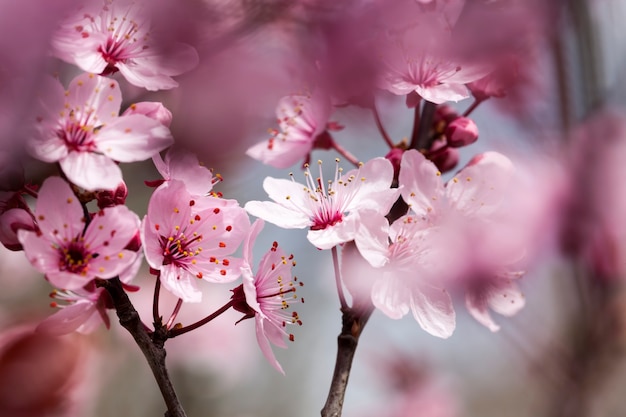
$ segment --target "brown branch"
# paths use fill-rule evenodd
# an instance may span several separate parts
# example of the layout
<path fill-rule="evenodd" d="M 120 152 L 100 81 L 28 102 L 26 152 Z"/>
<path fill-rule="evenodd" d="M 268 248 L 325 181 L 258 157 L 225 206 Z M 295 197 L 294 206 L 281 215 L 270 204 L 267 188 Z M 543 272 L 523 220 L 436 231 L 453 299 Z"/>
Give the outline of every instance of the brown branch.
<path fill-rule="evenodd" d="M 97 285 L 107 290 L 111 297 L 120 323 L 132 336 L 144 355 L 153 373 L 167 407 L 166 417 L 187 417 L 177 397 L 169 376 L 165 363 L 166 352 L 164 348 L 164 343 L 167 338 L 167 333 L 164 327 L 157 327 L 154 333 L 150 334 L 142 322 L 138 313 L 131 302 L 123 288 L 118 277 L 107 280 L 98 280 Z"/>
<path fill-rule="evenodd" d="M 369 308 L 363 312 L 359 312 L 353 308 L 348 308 L 343 310 L 342 323 L 342 330 L 338 338 L 338 348 L 334 372 L 331 383 L 327 400 L 321 412 L 321 417 L 340 417 L 342 413 L 343 404 L 352 364 L 358 343 L 358 341 L 363 329 L 373 310 Z"/>

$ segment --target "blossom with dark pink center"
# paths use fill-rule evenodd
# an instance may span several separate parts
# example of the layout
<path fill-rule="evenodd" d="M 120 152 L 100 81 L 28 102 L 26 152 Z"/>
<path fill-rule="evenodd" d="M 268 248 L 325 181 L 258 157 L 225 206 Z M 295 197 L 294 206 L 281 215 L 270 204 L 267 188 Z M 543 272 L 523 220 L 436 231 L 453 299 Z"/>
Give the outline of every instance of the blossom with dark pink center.
<path fill-rule="evenodd" d="M 66 92 L 58 80 L 49 79 L 40 101 L 34 126 L 34 133 L 27 146 L 33 156 L 45 162 L 58 162 L 66 176 L 72 183 L 91 191 L 102 189 L 114 190 L 122 181 L 121 171 L 115 161 L 124 162 L 132 162 L 144 160 L 171 145 L 173 141 L 170 130 L 157 121 L 141 114 L 118 116 L 122 100 L 120 88 L 116 81 L 91 74 L 83 74 L 73 79 Z"/>
<path fill-rule="evenodd" d="M 292 304 L 305 301 L 297 296 L 296 289 L 303 284 L 297 281 L 297 277 L 292 277 L 291 268 L 296 265 L 292 255 L 287 256 L 275 241 L 271 248 L 263 257 L 260 262 L 256 273 L 252 273 L 252 247 L 257 236 L 263 227 L 264 221 L 258 220 L 252 225 L 250 233 L 244 242 L 244 262 L 241 270 L 243 278 L 243 289 L 247 306 L 251 311 L 246 313 L 255 318 L 257 340 L 265 357 L 275 369 L 284 374 L 283 369 L 276 359 L 270 346 L 270 342 L 276 346 L 286 348 L 285 338 L 293 342 L 294 336 L 285 330 L 286 326 L 295 324 L 302 325 L 298 313 L 289 308 Z"/>
<path fill-rule="evenodd" d="M 339 244 L 352 240 L 358 228 L 355 213 L 367 209 L 386 215 L 399 194 L 399 190 L 390 188 L 393 178 L 393 166 L 389 160 L 382 158 L 375 158 L 356 169 L 342 175 L 342 169 L 337 167 L 334 180 L 326 185 L 321 172 L 321 161 L 318 162 L 320 166 L 320 176 L 314 180 L 308 166 L 305 174 L 307 185 L 298 184 L 293 180 L 278 179 L 267 177 L 262 186 L 274 202 L 251 201 L 245 205 L 245 209 L 251 214 L 284 228 L 310 228 L 307 237 L 312 244 L 321 249 L 329 249 Z"/>
<path fill-rule="evenodd" d="M 138 256 L 136 252 L 124 249 L 138 230 L 139 218 L 125 206 L 118 206 L 102 209 L 87 224 L 81 205 L 69 186 L 65 181 L 57 177 L 50 177 L 44 182 L 39 193 L 35 210 L 38 231 L 19 230 L 18 236 L 28 259 L 34 267 L 44 274 L 55 287 L 70 290 L 76 290 L 88 284 L 95 278 L 109 279 L 117 276 L 132 265 Z"/>
<path fill-rule="evenodd" d="M 153 29 L 150 17 L 150 2 L 143 0 L 106 0 L 102 2 L 93 2 L 84 6 L 63 22 L 52 40 L 54 53 L 58 58 L 76 65 L 85 71 L 97 74 L 107 75 L 118 71 L 133 85 L 151 90 L 171 89 L 179 85 L 172 77 L 188 71 L 195 67 L 199 61 L 198 55 L 195 49 L 189 45 L 182 43 L 167 46 L 167 52 L 157 41 L 152 33 Z"/>
<path fill-rule="evenodd" d="M 191 195 L 182 181 L 172 180 L 165 183 L 156 190 L 150 200 L 147 214 L 142 222 L 141 236 L 147 262 L 154 269 L 160 271 L 160 278 L 164 287 L 186 302 L 201 302 L 202 292 L 196 287 L 196 282 L 201 279 L 218 283 L 231 282 L 240 276 L 241 259 L 232 256 L 248 232 L 249 222 L 246 212 L 234 202 L 213 197 Z"/>

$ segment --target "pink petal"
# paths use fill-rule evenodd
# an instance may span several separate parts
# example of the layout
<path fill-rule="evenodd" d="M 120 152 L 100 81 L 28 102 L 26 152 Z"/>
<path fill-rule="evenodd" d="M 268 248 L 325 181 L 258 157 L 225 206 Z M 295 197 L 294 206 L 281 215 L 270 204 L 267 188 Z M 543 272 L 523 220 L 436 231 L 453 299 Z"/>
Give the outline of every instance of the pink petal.
<path fill-rule="evenodd" d="M 399 178 L 399 183 L 402 188 L 401 194 L 406 203 L 410 206 L 412 211 L 419 215 L 427 215 L 433 211 L 437 211 L 441 200 L 444 194 L 444 190 L 439 171 L 434 164 L 426 159 L 422 154 L 415 150 L 410 150 L 403 153 Z"/>
<path fill-rule="evenodd" d="M 91 260 L 89 264 L 90 274 L 105 279 L 112 278 L 119 275 L 133 265 L 138 255 L 137 252 L 126 250 L 120 250 L 119 252 L 109 255 L 101 254 L 96 258 Z"/>
<path fill-rule="evenodd" d="M 446 193 L 451 203 L 461 212 L 469 216 L 483 216 L 491 214 L 498 209 L 509 188 L 514 170 L 513 165 L 509 159 L 503 155 L 496 152 L 488 152 L 476 157 L 451 180 L 446 185 Z"/>
<path fill-rule="evenodd" d="M 18 238 L 24 249 L 25 254 L 30 263 L 40 272 L 44 274 L 55 271 L 58 271 L 60 256 L 58 249 L 53 248 L 51 242 L 42 236 L 38 236 L 36 232 L 32 232 L 24 230 L 20 230 L 18 233 Z"/>
<path fill-rule="evenodd" d="M 64 239 L 70 240 L 81 234 L 85 225 L 83 218 L 83 212 L 80 203 L 67 183 L 59 177 L 48 177 L 44 182 L 39 192 L 35 210 L 36 220 L 43 236 L 50 241 L 60 241 Z"/>
<path fill-rule="evenodd" d="M 258 235 L 264 227 L 264 221 L 258 218 L 252 225 L 243 243 L 243 258 L 246 263 L 251 267 L 253 263 L 253 258 L 252 249 Z"/>
<path fill-rule="evenodd" d="M 101 125 L 107 123 L 117 117 L 119 113 L 122 100 L 121 91 L 117 82 L 114 80 L 89 73 L 90 74 L 82 74 L 74 78 L 69 85 L 68 91 L 67 102 L 71 109 L 81 109 L 81 111 L 95 111 L 95 126 Z"/>
<path fill-rule="evenodd" d="M 36 331 L 51 335 L 59 336 L 70 333 L 75 331 L 89 319 L 96 311 L 96 304 L 92 302 L 77 302 L 61 309 L 57 312 L 44 320 L 37 326 Z"/>
<path fill-rule="evenodd" d="M 149 158 L 173 144 L 173 139 L 169 130 L 159 122 L 144 115 L 136 114 L 117 118 L 108 124 L 99 131 L 96 136 L 96 145 L 98 150 L 112 159 L 123 162 L 130 162 L 141 161 Z"/>
<path fill-rule="evenodd" d="M 311 221 L 308 215 L 293 210 L 272 202 L 249 201 L 244 207 L 247 212 L 252 215 L 283 228 L 304 228 L 310 225 Z"/>
<path fill-rule="evenodd" d="M 281 373 L 285 376 L 285 373 L 281 366 L 276 359 L 269 342 L 266 336 L 264 327 L 265 321 L 257 315 L 255 319 L 255 326 L 257 341 L 262 352 L 265 357 L 272 366 Z"/>
<path fill-rule="evenodd" d="M 354 239 L 357 247 L 362 256 L 372 266 L 377 268 L 385 266 L 389 261 L 388 253 L 389 245 L 389 225 L 388 221 L 382 214 L 375 212 L 364 211 L 360 213 L 358 223 L 359 227 Z"/>
<path fill-rule="evenodd" d="M 514 315 L 520 311 L 525 305 L 525 297 L 515 282 L 506 278 L 496 279 L 492 288 L 489 292 L 487 301 L 490 308 L 502 315 L 509 317 Z"/>
<path fill-rule="evenodd" d="M 87 152 L 70 152 L 65 158 L 60 161 L 61 168 L 71 182 L 89 191 L 93 191 L 101 189 L 110 190 L 115 190 L 122 181 L 122 174 L 120 169 L 108 156 Z"/>
<path fill-rule="evenodd" d="M 59 271 L 58 268 L 58 262 L 56 270 L 46 272 L 46 277 L 55 287 L 67 290 L 77 290 L 85 286 L 93 279 L 94 275 L 85 275 L 85 276 L 65 271 Z"/>
<path fill-rule="evenodd" d="M 93 251 L 103 255 L 117 254 L 126 246 L 133 236 L 137 233 L 139 225 L 139 219 L 136 214 L 129 210 L 126 206 L 119 205 L 112 207 L 106 208 L 100 212 L 93 218 L 84 235 L 85 243 Z"/>
<path fill-rule="evenodd" d="M 152 55 L 134 59 L 137 68 L 141 68 L 141 72 L 146 72 L 153 71 L 156 73 L 171 76 L 176 76 L 182 74 L 191 70 L 197 66 L 199 62 L 199 56 L 195 48 L 190 45 L 179 42 L 172 45 L 167 45 L 167 50 L 163 51 L 163 55 Z"/>
<path fill-rule="evenodd" d="M 212 189 L 213 181 L 213 175 L 211 171 L 204 166 L 200 164 L 196 155 L 190 152 L 178 149 L 170 148 L 165 157 L 168 175 L 163 177 L 168 180 L 175 179 L 183 181 L 188 191 L 193 195 L 206 195 Z"/>
<path fill-rule="evenodd" d="M 443 289 L 431 287 L 424 285 L 411 291 L 411 309 L 415 319 L 425 331 L 435 336 L 440 337 L 445 339 L 452 335 L 455 328 L 455 313 L 450 295 Z"/>
<path fill-rule="evenodd" d="M 255 145 L 249 148 L 246 152 L 247 155 L 263 163 L 280 169 L 284 169 L 304 160 L 307 155 L 311 152 L 313 145 L 313 140 L 283 140 L 280 138 L 272 138 Z"/>
<path fill-rule="evenodd" d="M 181 299 L 185 302 L 197 303 L 202 300 L 202 292 L 197 287 L 195 281 L 198 279 L 196 278 L 182 269 L 171 264 L 161 267 L 161 282 L 165 288 L 173 294 Z"/>
<path fill-rule="evenodd" d="M 501 328 L 493 320 L 487 307 L 487 300 L 485 300 L 483 296 L 474 292 L 468 291 L 465 298 L 466 307 L 471 316 L 481 324 L 489 329 L 490 331 L 495 332 Z"/>
<path fill-rule="evenodd" d="M 459 101 L 468 98 L 470 95 L 468 88 L 464 84 L 450 83 L 445 83 L 426 87 L 416 85 L 415 90 L 423 99 L 436 104 L 441 104 L 448 101 L 458 102 Z"/>
<path fill-rule="evenodd" d="M 178 83 L 169 76 L 162 74 L 153 72 L 153 70 L 145 68 L 135 63 L 122 64 L 118 62 L 116 66 L 127 81 L 131 84 L 138 87 L 145 88 L 150 91 L 166 90 L 178 87 Z"/>
<path fill-rule="evenodd" d="M 346 188 L 346 192 L 349 193 L 353 190 L 355 194 L 353 198 L 345 209 L 345 211 L 349 211 L 357 209 L 371 209 L 386 214 L 396 200 L 399 194 L 398 189 L 390 189 L 394 174 L 391 162 L 385 158 L 379 157 L 371 160 L 366 163 L 358 170 L 352 170 L 342 176 L 344 180 L 352 175 L 356 177 Z"/>
<path fill-rule="evenodd" d="M 409 312 L 410 304 L 409 290 L 403 282 L 403 278 L 398 278 L 390 274 L 385 274 L 383 277 L 375 281 L 371 295 L 374 306 L 390 318 L 395 319 L 400 319 Z"/>

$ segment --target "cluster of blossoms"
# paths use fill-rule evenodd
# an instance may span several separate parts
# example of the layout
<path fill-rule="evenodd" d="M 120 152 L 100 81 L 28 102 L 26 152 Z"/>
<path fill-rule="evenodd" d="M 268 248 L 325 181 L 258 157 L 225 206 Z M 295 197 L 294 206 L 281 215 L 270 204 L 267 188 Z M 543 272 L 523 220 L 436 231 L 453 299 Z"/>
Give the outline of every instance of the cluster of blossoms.
<path fill-rule="evenodd" d="M 356 298 L 367 296 L 375 307 L 391 318 L 398 319 L 410 312 L 424 330 L 438 337 L 448 338 L 455 328 L 455 313 L 451 293 L 463 293 L 468 312 L 492 331 L 500 329 L 490 316 L 489 309 L 506 316 L 512 316 L 524 306 L 524 298 L 515 281 L 523 275 L 524 243 L 516 240 L 507 243 L 506 230 L 514 220 L 506 203 L 516 180 L 512 162 L 504 155 L 492 151 L 478 155 L 445 184 L 441 175 L 455 168 L 459 161 L 459 149 L 476 142 L 479 128 L 468 116 L 477 105 L 491 97 L 502 97 L 502 90 L 494 91 L 489 68 L 442 54 L 450 49 L 451 31 L 463 2 L 432 2 L 425 10 L 419 23 L 403 26 L 397 20 L 374 39 L 372 47 L 379 51 L 381 66 L 378 84 L 380 89 L 406 98 L 407 107 L 414 108 L 420 129 L 414 130 L 411 140 L 394 143 L 382 126 L 373 101 L 369 104 L 384 140 L 391 149 L 386 156 L 361 163 L 330 136 L 338 123 L 330 121 L 332 104 L 342 101 L 320 86 L 313 94 L 284 96 L 277 108 L 279 130 L 270 129 L 273 137 L 248 149 L 248 155 L 277 168 L 284 168 L 304 159 L 305 184 L 285 179 L 265 178 L 263 187 L 272 201 L 251 201 L 244 206 L 249 213 L 284 228 L 308 228 L 308 240 L 320 250 L 344 248 L 344 275 L 341 280 Z M 334 178 L 325 182 L 321 163 L 318 177 L 311 173 L 309 166 L 310 154 L 314 149 L 334 149 L 357 168 L 344 174 L 338 160 Z M 462 116 L 447 104 L 470 97 L 470 91 L 476 100 Z M 369 268 L 355 270 L 348 264 L 356 262 L 350 248 L 353 243 Z M 433 40 L 432 44 L 423 41 L 424 35 Z"/>
<path fill-rule="evenodd" d="M 289 307 L 300 300 L 294 291 L 300 284 L 290 271 L 296 262 L 275 243 L 253 273 L 252 246 L 263 225 L 257 222 L 252 229 L 247 214 L 237 201 L 224 198 L 211 187 L 222 178 L 201 165 L 194 154 L 174 146 L 174 138 L 169 128 L 173 114 L 159 102 L 143 102 L 132 104 L 121 112 L 123 99 L 119 83 L 110 76 L 118 72 L 131 84 L 151 90 L 168 89 L 178 86 L 171 77 L 192 69 L 198 62 L 197 51 L 190 44 L 164 45 L 155 41 L 156 28 L 152 26 L 146 2 L 119 0 L 85 2 L 62 22 L 52 40 L 52 54 L 88 72 L 77 75 L 65 89 L 60 81 L 51 77 L 42 83 L 26 148 L 31 156 L 44 162 L 57 164 L 61 176 L 50 176 L 39 186 L 20 182 L 0 195 L 1 241 L 8 249 L 23 251 L 30 262 L 55 289 L 51 293 L 52 307 L 61 309 L 38 325 L 39 332 L 56 335 L 77 331 L 88 334 L 103 323 L 109 328 L 107 309 L 113 309 L 116 301 L 107 289 L 116 281 L 124 291 L 138 291 L 132 283 L 145 258 L 156 281 L 154 303 L 154 333 L 166 331 L 168 337 L 176 337 L 210 320 L 206 318 L 186 327 L 174 321 L 182 303 L 200 303 L 203 297 L 197 283 L 231 284 L 243 275 L 243 284 L 234 287 L 232 297 L 219 312 L 233 308 L 256 320 L 257 336 L 262 352 L 276 369 L 282 372 L 269 344 L 286 347 L 284 339 L 294 340 L 294 336 L 286 331 L 286 325 L 301 324 L 298 314 Z M 119 163 L 141 161 L 151 158 L 163 179 L 145 182 L 155 188 L 143 221 L 125 205 L 128 192 Z M 177 307 L 165 325 L 159 313 L 159 291 L 161 286 L 180 299 Z M 35 197 L 34 210 L 30 208 L 25 196 Z M 234 255 L 243 242 L 244 258 Z M 88 205 L 92 200 L 98 204 L 93 212 Z"/>
<path fill-rule="evenodd" d="M 166 340 L 200 328 L 230 309 L 242 314 L 240 321 L 254 318 L 257 341 L 263 355 L 276 370 L 284 374 L 271 346 L 285 347 L 296 338 L 288 330 L 303 323 L 293 305 L 305 301 L 296 294 L 302 284 L 292 273 L 295 258 L 274 241 L 255 266 L 253 248 L 266 222 L 288 229 L 308 229 L 307 239 L 316 249 L 331 251 L 345 329 L 356 339 L 375 308 L 393 320 L 411 314 L 423 330 L 439 338 L 450 338 L 456 327 L 455 301 L 461 297 L 470 316 L 493 332 L 500 328 L 491 315 L 513 316 L 526 304 L 518 284 L 533 254 L 528 244 L 539 234 L 537 224 L 524 230 L 518 215 L 542 217 L 551 201 L 526 205 L 523 194 L 537 184 L 527 185 L 510 158 L 493 150 L 475 155 L 457 172 L 462 150 L 478 141 L 479 131 L 470 115 L 482 102 L 505 95 L 495 67 L 470 59 L 471 53 L 458 53 L 453 34 L 464 4 L 463 0 L 403 0 L 410 9 L 389 7 L 362 43 L 376 62 L 369 90 L 353 96 L 336 90 L 322 74 L 334 64 L 329 56 L 315 57 L 312 88 L 280 98 L 275 112 L 277 126 L 269 128 L 269 138 L 249 148 L 246 155 L 278 169 L 301 165 L 305 179 L 266 177 L 262 185 L 270 200 L 240 203 L 213 189 L 222 179 L 176 142 L 170 126 L 174 115 L 160 102 L 143 101 L 126 106 L 121 93 L 127 86 L 153 91 L 177 88 L 176 78 L 199 65 L 199 55 L 193 46 L 168 39 L 167 32 L 150 13 L 149 0 L 85 0 L 58 23 L 48 54 L 83 71 L 66 84 L 50 76 L 40 82 L 24 148 L 32 158 L 55 166 L 57 173 L 29 184 L 21 178 L 0 191 L 0 241 L 10 250 L 21 251 L 53 288 L 51 306 L 59 310 L 39 324 L 38 330 L 45 338 L 77 331 L 86 334 L 109 322 L 108 310 L 120 310 L 129 293 L 140 289 L 132 283 L 145 261 L 154 285 L 151 327 L 138 325 L 160 349 Z M 600 206 L 573 207 L 572 211 L 600 213 L 606 219 L 590 244 L 571 249 L 582 253 L 608 276 L 622 272 L 626 250 L 619 245 L 626 237 L 608 230 L 621 214 L 605 207 L 625 207 L 621 198 Z M 336 133 L 345 128 L 334 119 L 336 109 L 353 105 L 364 108 L 372 115 L 385 146 L 379 157 L 362 162 L 340 144 Z M 151 160 L 162 178 L 144 182 L 153 189 L 143 220 L 125 205 L 129 193 L 120 164 Z M 414 115 L 413 132 L 398 141 L 387 133 L 377 109 L 381 99 L 398 98 Z M 203 287 L 230 286 L 230 296 L 217 311 L 192 323 L 176 322 L 184 303 L 203 303 Z M 332 177 L 325 176 L 321 159 L 313 170 L 312 154 L 320 149 L 338 152 Z M 160 315 L 160 293 L 162 288 L 178 299 L 169 318 Z M 453 104 L 472 97 L 474 101 L 463 113 Z M 396 414 L 424 406 L 406 401 Z M 351 293 L 352 306 L 347 304 L 344 289 Z M 354 166 L 343 172 L 342 160 Z M 1 152 L 0 163 L 10 165 Z M 607 239 L 612 250 L 603 251 Z M 613 163 L 622 163 L 622 152 Z"/>

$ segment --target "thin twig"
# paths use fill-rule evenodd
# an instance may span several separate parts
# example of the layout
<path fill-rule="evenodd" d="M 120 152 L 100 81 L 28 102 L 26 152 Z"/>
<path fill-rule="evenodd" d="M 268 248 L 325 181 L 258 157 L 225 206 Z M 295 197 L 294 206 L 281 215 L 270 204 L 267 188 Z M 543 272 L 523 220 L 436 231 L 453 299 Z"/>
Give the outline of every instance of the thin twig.
<path fill-rule="evenodd" d="M 198 328 L 208 323 L 229 309 L 234 305 L 232 300 L 217 310 L 213 313 L 199 321 L 192 324 L 184 327 L 176 328 L 169 330 L 167 336 L 169 338 L 173 338 Z"/>
<path fill-rule="evenodd" d="M 165 326 L 165 328 L 169 330 L 172 326 L 178 314 L 183 303 L 183 300 L 179 298 L 173 311 Z"/>
<path fill-rule="evenodd" d="M 351 153 L 340 145 L 334 140 L 332 140 L 332 147 L 343 157 L 351 163 L 356 167 L 360 167 L 359 166 L 360 163 L 358 158 Z"/>
<path fill-rule="evenodd" d="M 394 146 L 393 142 L 384 127 L 380 118 L 380 116 L 376 107 L 375 102 L 371 107 L 375 122 L 380 133 L 383 138 L 387 144 L 390 148 L 394 148 Z"/>

